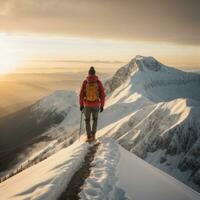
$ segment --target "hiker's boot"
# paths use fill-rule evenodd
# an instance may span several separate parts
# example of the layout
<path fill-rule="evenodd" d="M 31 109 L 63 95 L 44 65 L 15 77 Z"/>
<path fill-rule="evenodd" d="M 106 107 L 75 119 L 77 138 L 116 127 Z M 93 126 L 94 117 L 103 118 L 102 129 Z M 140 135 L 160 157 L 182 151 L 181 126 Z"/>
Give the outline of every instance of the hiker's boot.
<path fill-rule="evenodd" d="M 94 133 L 91 137 L 91 140 L 94 141 L 96 140 L 95 137 Z"/>
<path fill-rule="evenodd" d="M 92 136 L 91 135 L 87 135 L 86 143 L 87 142 L 89 142 L 90 143 L 92 139 Z"/>

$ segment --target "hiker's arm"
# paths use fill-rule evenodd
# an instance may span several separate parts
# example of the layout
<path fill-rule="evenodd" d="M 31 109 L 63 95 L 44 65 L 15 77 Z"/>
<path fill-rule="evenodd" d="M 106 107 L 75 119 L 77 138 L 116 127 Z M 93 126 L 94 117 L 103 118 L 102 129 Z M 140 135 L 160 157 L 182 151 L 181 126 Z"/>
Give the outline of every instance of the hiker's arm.
<path fill-rule="evenodd" d="M 104 107 L 105 101 L 105 91 L 103 85 L 101 81 L 99 81 L 100 97 L 101 107 Z"/>
<path fill-rule="evenodd" d="M 85 80 L 82 84 L 82 85 L 79 96 L 79 102 L 80 106 L 83 106 L 84 104 L 84 95 L 86 82 Z"/>

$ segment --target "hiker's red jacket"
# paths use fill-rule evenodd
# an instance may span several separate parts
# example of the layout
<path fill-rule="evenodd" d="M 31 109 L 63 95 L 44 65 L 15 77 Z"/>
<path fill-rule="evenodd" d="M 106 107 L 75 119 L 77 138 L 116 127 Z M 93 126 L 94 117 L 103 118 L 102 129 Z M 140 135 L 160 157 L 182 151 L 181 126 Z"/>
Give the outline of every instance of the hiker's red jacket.
<path fill-rule="evenodd" d="M 82 86 L 80 91 L 79 100 L 80 106 L 97 107 L 104 107 L 105 101 L 105 95 L 104 88 L 102 83 L 98 78 L 96 75 L 90 75 L 86 78 L 87 79 L 83 81 Z M 99 90 L 99 100 L 98 100 L 94 102 L 92 102 L 86 101 L 85 97 L 86 89 L 86 85 L 88 81 L 92 81 L 93 82 L 97 81 L 98 86 Z"/>

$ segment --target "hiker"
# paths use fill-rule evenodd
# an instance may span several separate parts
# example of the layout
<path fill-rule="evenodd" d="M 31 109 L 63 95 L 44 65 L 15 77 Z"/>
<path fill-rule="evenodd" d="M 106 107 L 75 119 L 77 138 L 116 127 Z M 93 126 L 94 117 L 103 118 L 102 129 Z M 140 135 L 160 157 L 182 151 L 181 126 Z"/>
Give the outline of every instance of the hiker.
<path fill-rule="evenodd" d="M 104 109 L 105 97 L 104 87 L 103 87 L 102 83 L 95 74 L 96 74 L 96 72 L 93 66 L 89 69 L 87 78 L 83 81 L 79 97 L 80 97 L 80 112 L 84 112 L 87 136 L 87 141 L 90 142 L 95 140 L 95 136 L 97 128 L 98 115 L 99 111 L 103 112 Z M 92 126 L 90 123 L 91 116 L 93 121 Z"/>

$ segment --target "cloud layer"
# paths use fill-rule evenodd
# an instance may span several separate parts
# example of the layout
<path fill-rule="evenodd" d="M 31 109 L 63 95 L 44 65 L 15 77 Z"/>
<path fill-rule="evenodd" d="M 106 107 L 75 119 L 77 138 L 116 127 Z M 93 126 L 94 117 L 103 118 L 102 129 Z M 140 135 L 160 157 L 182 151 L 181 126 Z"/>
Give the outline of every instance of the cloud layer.
<path fill-rule="evenodd" d="M 199 13 L 200 4 L 200 0 L 113 0 L 47 0 L 43 1 L 39 0 L 1 0 L 0 5 L 0 31 L 15 33 L 35 33 L 56 34 L 85 37 L 103 38 L 142 41 L 152 41 L 178 43 L 185 44 L 200 45 L 200 11 Z"/>

